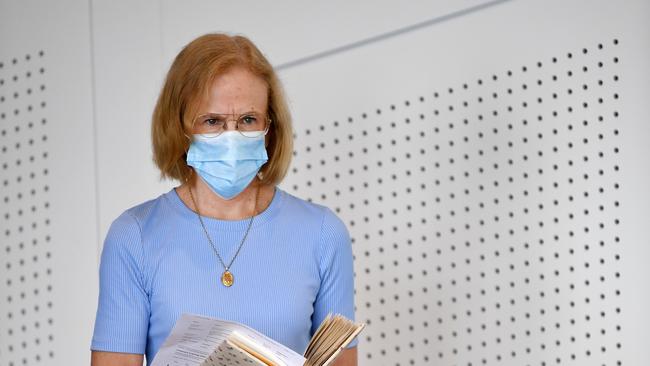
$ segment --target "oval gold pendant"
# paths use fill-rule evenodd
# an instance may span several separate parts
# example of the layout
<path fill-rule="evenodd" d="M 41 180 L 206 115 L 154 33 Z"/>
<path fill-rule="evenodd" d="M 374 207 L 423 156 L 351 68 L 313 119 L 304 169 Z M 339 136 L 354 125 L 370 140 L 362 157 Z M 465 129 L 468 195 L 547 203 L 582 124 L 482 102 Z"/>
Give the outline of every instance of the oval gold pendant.
<path fill-rule="evenodd" d="M 221 279 L 221 281 L 224 286 L 228 287 L 232 286 L 234 282 L 234 278 L 231 272 L 227 270 L 222 274 Z"/>

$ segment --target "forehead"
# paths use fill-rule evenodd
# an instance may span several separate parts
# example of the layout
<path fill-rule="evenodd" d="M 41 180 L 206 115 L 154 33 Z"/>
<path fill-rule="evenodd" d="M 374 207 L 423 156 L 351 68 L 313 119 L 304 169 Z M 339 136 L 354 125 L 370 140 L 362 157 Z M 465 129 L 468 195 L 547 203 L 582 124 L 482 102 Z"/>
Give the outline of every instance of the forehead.
<path fill-rule="evenodd" d="M 226 113 L 238 113 L 252 110 L 259 111 L 266 111 L 268 100 L 268 86 L 265 80 L 246 69 L 241 67 L 236 67 L 229 69 L 216 77 L 212 83 L 207 86 L 207 95 L 205 100 L 201 104 L 199 110 L 203 112 Z"/>

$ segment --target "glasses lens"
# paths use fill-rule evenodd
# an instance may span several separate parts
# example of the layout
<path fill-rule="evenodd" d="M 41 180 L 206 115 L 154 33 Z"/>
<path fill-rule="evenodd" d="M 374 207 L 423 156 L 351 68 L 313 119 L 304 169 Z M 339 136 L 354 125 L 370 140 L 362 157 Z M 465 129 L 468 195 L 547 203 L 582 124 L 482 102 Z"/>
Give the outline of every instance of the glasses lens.
<path fill-rule="evenodd" d="M 225 124 L 227 120 L 227 115 L 218 114 L 214 114 L 209 114 L 200 115 L 194 122 L 193 132 L 197 134 L 218 134 L 222 132 Z"/>
<path fill-rule="evenodd" d="M 243 136 L 248 137 L 258 137 L 262 135 L 266 134 L 268 127 L 267 119 L 265 115 L 254 112 L 243 114 L 238 118 L 238 125 L 237 129 Z"/>
<path fill-rule="evenodd" d="M 238 130 L 243 132 L 262 131 L 266 128 L 266 119 L 262 115 L 255 113 L 248 113 L 241 115 L 238 119 Z"/>
<path fill-rule="evenodd" d="M 231 114 L 208 113 L 199 116 L 195 119 L 193 127 L 193 133 L 211 136 L 217 136 L 227 129 L 227 125 L 228 121 L 235 121 Z M 257 137 L 266 133 L 268 128 L 267 118 L 262 114 L 255 112 L 249 112 L 239 115 L 236 121 L 236 129 L 243 135 L 247 137 Z M 230 128 L 235 127 L 231 125 Z"/>

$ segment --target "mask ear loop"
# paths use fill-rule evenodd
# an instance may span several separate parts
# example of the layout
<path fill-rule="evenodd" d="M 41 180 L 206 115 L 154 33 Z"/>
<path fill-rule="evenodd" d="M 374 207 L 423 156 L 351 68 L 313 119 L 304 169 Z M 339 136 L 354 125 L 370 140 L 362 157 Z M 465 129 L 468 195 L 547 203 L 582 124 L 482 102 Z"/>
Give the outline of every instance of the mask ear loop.
<path fill-rule="evenodd" d="M 270 131 L 273 120 L 269 117 L 268 120 L 268 126 L 264 134 L 265 137 L 267 136 Z M 260 171 L 257 171 L 259 172 L 255 175 L 261 180 L 263 180 L 263 173 Z M 265 140 L 265 149 L 268 145 L 265 138 Z"/>
<path fill-rule="evenodd" d="M 183 135 L 187 138 L 190 143 L 194 140 L 184 132 Z"/>
<path fill-rule="evenodd" d="M 185 130 L 184 126 L 182 127 L 183 131 L 183 135 L 188 139 L 190 143 L 193 141 L 193 138 L 187 135 L 186 131 Z"/>
<path fill-rule="evenodd" d="M 187 138 L 189 143 L 188 144 L 185 151 L 186 155 L 188 153 L 190 146 L 194 139 L 185 132 L 187 132 L 183 123 L 181 122 L 183 133 L 183 135 Z M 192 122 L 192 127 L 193 129 L 194 122 Z M 195 118 L 196 120 L 196 117 Z"/>
<path fill-rule="evenodd" d="M 185 156 L 187 157 L 189 150 L 191 144 L 193 140 L 194 139 L 189 136 L 188 136 L 184 128 L 183 129 L 183 135 L 187 138 L 189 142 L 185 150 Z M 188 183 L 189 185 L 190 180 L 194 174 L 194 168 L 188 165 L 188 166 L 190 173 L 186 178 L 184 183 Z"/>
<path fill-rule="evenodd" d="M 274 121 L 269 117 L 268 120 L 268 125 L 266 130 L 264 134 L 265 137 L 270 131 L 272 122 Z"/>

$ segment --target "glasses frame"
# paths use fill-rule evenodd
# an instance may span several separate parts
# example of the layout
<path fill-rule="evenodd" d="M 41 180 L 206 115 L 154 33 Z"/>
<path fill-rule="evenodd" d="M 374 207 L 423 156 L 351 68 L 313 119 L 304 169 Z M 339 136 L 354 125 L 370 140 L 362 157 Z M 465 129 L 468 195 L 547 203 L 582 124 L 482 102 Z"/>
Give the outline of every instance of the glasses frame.
<path fill-rule="evenodd" d="M 229 122 L 235 122 L 235 130 L 245 137 L 251 138 L 255 138 L 261 136 L 265 136 L 269 131 L 272 120 L 268 114 L 264 117 L 264 122 L 265 126 L 263 130 L 255 131 L 243 131 L 239 129 L 239 124 L 242 117 L 253 114 L 259 114 L 254 111 L 249 111 L 237 115 L 236 119 L 234 118 L 236 114 L 232 113 L 206 113 L 198 114 L 193 120 L 192 125 L 192 129 L 194 129 L 196 122 L 202 117 L 211 115 L 230 116 L 224 121 L 224 125 L 221 131 L 217 133 L 197 133 L 201 136 L 207 138 L 215 138 L 221 135 L 223 132 L 228 131 L 227 127 Z M 254 136 L 247 135 L 252 132 L 259 132 L 261 133 Z"/>

